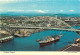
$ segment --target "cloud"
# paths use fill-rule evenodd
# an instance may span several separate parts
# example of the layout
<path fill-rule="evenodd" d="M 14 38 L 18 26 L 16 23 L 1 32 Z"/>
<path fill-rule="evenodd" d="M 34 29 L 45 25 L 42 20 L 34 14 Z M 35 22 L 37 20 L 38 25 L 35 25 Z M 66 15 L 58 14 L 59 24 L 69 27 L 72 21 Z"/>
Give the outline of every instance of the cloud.
<path fill-rule="evenodd" d="M 0 4 L 12 3 L 21 2 L 26 0 L 0 0 Z"/>
<path fill-rule="evenodd" d="M 25 2 L 34 1 L 32 0 L 0 0 L 0 4 L 12 3 L 21 2 Z M 38 0 L 34 0 L 36 1 Z"/>
<path fill-rule="evenodd" d="M 64 12 L 64 10 L 60 10 L 60 12 Z"/>
<path fill-rule="evenodd" d="M 47 13 L 44 11 L 40 10 L 36 10 L 37 12 L 42 13 Z"/>
<path fill-rule="evenodd" d="M 70 10 L 68 11 L 74 12 L 74 10 Z"/>
<path fill-rule="evenodd" d="M 1 9 L 0 9 L 1 12 L 3 10 Z"/>
<path fill-rule="evenodd" d="M 12 9 L 14 10 L 7 10 L 10 11 L 26 11 L 24 10 L 18 10 Z"/>
<path fill-rule="evenodd" d="M 44 10 L 46 11 L 40 10 L 25 10 L 28 11 L 32 12 L 31 11 L 33 12 L 41 13 L 45 13 L 50 10 Z"/>
<path fill-rule="evenodd" d="M 13 12 L 20 12 L 22 11 L 27 12 L 34 12 L 41 13 L 45 13 L 49 11 L 50 10 L 43 10 L 45 11 L 41 10 L 22 10 L 10 9 L 11 10 L 6 10 L 10 12 L 10 11 Z"/>
<path fill-rule="evenodd" d="M 7 3 L 14 2 L 16 0 L 0 0 L 0 4 Z"/>
<path fill-rule="evenodd" d="M 60 10 L 60 12 L 67 12 L 69 11 Z M 69 10 L 70 12 L 74 12 L 74 10 Z"/>
<path fill-rule="evenodd" d="M 12 3 L 21 2 L 38 2 L 47 1 L 45 0 L 33 0 L 35 1 L 31 0 L 0 0 L 0 4 Z"/>
<path fill-rule="evenodd" d="M 47 13 L 45 11 L 41 10 L 33 10 L 39 13 Z"/>

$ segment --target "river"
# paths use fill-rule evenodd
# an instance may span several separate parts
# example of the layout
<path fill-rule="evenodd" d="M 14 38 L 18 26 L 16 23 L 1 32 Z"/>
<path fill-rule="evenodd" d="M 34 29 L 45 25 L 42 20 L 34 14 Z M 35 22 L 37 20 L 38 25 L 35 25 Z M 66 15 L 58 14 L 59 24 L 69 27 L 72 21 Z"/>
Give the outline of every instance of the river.
<path fill-rule="evenodd" d="M 79 38 L 79 36 L 77 33 L 70 31 L 72 32 L 66 31 L 57 31 L 53 30 L 49 30 L 47 31 L 43 31 L 36 33 L 33 34 L 29 37 L 28 37 L 14 38 L 13 40 L 5 43 L 1 43 L 0 46 L 0 51 L 56 51 L 68 45 L 73 43 L 74 41 L 75 38 L 76 40 L 76 37 Z M 43 37 L 54 35 L 55 33 L 57 34 L 61 34 L 60 33 L 63 35 L 60 40 L 61 41 L 59 41 L 55 43 L 51 43 L 51 44 L 40 47 L 39 43 L 35 41 L 38 39 L 43 39 Z M 70 40 L 72 43 L 68 43 Z M 78 29 L 78 27 L 73 27 L 76 28 Z M 61 33 L 61 32 L 62 32 L 63 33 Z"/>

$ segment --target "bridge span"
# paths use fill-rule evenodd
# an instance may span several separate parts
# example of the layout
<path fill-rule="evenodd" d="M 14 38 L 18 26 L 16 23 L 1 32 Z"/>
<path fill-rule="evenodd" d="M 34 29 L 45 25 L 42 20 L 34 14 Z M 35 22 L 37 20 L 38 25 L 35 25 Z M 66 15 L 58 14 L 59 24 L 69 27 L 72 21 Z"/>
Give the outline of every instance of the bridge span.
<path fill-rule="evenodd" d="M 59 28 L 47 27 L 31 27 L 19 26 L 0 26 L 0 28 L 4 28 L 17 29 L 46 29 L 59 30 L 69 31 L 73 31 L 77 32 L 75 31 L 80 32 L 80 29 L 76 29 L 70 28 L 72 29 L 63 28 Z"/>

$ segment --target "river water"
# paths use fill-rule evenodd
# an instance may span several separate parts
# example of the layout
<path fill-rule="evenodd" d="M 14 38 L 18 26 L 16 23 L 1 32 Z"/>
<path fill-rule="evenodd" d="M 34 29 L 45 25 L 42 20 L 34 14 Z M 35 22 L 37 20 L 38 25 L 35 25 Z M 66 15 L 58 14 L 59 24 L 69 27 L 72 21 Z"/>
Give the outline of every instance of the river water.
<path fill-rule="evenodd" d="M 36 33 L 33 34 L 29 37 L 13 38 L 15 39 L 13 40 L 5 43 L 1 43 L 0 46 L 0 51 L 56 51 L 68 45 L 73 43 L 75 41 L 73 40 L 77 38 L 75 37 L 79 38 L 79 35 L 77 33 L 70 31 L 72 32 L 66 31 L 57 31 L 53 30 L 49 30 L 47 31 L 43 31 Z M 51 43 L 51 44 L 40 47 L 39 43 L 35 41 L 38 39 L 43 39 L 43 37 L 54 35 L 55 33 L 58 34 L 62 33 L 61 34 L 63 35 L 60 40 L 61 41 L 59 41 L 55 43 Z M 80 27 L 73 27 L 78 29 Z M 72 43 L 69 43 L 70 40 Z"/>

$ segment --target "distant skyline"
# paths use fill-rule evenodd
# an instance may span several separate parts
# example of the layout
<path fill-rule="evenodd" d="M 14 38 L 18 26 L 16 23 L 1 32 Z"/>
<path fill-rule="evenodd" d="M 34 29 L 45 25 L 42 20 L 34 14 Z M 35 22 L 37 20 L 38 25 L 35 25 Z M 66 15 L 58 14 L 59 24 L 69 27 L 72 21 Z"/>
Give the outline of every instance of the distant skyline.
<path fill-rule="evenodd" d="M 55 13 L 53 14 L 62 13 L 72 13 L 72 14 L 76 13 L 80 14 L 80 0 L 0 0 L 0 13 L 9 12 L 23 13 Z"/>

